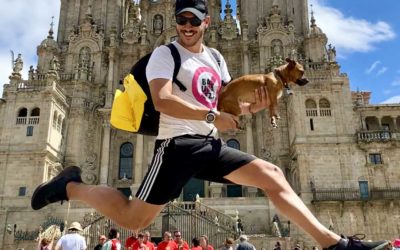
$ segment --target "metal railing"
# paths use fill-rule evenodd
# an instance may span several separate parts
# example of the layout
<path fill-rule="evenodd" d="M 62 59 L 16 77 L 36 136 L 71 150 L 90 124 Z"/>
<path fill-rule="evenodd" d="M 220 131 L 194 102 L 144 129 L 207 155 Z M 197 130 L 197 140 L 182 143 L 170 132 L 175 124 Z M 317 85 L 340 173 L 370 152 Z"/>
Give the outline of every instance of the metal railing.
<path fill-rule="evenodd" d="M 354 201 L 377 200 L 387 200 L 400 199 L 400 187 L 388 188 L 375 187 L 369 190 L 369 192 L 361 195 L 360 189 L 350 188 L 314 189 L 312 189 L 313 198 L 312 202 L 319 201 Z"/>
<path fill-rule="evenodd" d="M 392 135 L 391 131 L 383 130 L 377 130 L 373 131 L 361 131 L 357 132 L 358 143 L 359 142 L 384 142 L 392 139 Z"/>
<path fill-rule="evenodd" d="M 202 235 L 207 235 L 210 243 L 215 246 L 220 246 L 226 237 L 237 237 L 234 219 L 213 209 L 199 202 L 171 202 L 162 211 L 159 216 L 155 221 L 161 220 L 161 224 L 154 223 L 142 231 L 148 230 L 155 237 L 162 237 L 162 235 L 157 235 L 157 233 L 168 231 L 172 232 L 176 230 L 180 230 L 185 239 L 190 242 L 193 237 L 199 237 Z M 89 249 L 93 249 L 98 243 L 98 237 L 102 234 L 106 235 L 110 228 L 115 228 L 119 230 L 120 234 L 120 239 L 122 243 L 131 235 L 131 231 L 121 227 L 111 220 L 99 214 L 91 214 L 90 219 L 83 222 L 84 230 L 83 234 L 85 238 Z M 230 218 L 230 222 L 226 217 Z"/>

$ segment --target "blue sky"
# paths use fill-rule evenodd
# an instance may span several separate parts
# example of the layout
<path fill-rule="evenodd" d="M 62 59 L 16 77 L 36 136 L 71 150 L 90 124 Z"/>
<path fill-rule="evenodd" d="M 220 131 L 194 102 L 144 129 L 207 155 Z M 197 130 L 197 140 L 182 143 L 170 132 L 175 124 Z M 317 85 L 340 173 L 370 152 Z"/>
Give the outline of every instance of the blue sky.
<path fill-rule="evenodd" d="M 361 0 L 308 0 L 313 6 L 314 14 L 318 25 L 327 35 L 330 43 L 336 47 L 338 61 L 341 66 L 341 71 L 348 74 L 352 90 L 373 91 L 371 103 L 400 103 L 400 66 L 397 62 L 400 54 L 400 20 L 398 12 L 400 8 L 400 0 L 373 0 L 369 1 Z M 0 6 L 7 6 L 7 8 L 0 8 L 0 97 L 2 93 L 2 85 L 8 82 L 8 77 L 11 72 L 11 61 L 10 50 L 13 50 L 15 54 L 22 53 L 24 64 L 23 75 L 26 79 L 29 65 L 37 65 L 36 48 L 47 35 L 50 26 L 51 16 L 55 16 L 55 23 L 57 24 L 60 4 L 60 0 L 32 0 L 28 2 L 24 0 L 0 0 Z M 230 0 L 233 7 L 236 1 Z M 224 6 L 227 0 L 222 0 Z"/>

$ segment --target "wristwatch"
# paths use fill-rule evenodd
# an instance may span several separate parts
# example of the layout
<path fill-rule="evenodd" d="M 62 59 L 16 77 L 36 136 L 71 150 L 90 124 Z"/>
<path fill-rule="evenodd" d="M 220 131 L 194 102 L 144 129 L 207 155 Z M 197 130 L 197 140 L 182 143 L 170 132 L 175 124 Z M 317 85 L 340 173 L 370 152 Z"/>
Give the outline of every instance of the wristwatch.
<path fill-rule="evenodd" d="M 215 119 L 216 119 L 216 115 L 215 111 L 211 110 L 206 114 L 206 115 L 205 119 L 207 123 L 214 123 Z"/>

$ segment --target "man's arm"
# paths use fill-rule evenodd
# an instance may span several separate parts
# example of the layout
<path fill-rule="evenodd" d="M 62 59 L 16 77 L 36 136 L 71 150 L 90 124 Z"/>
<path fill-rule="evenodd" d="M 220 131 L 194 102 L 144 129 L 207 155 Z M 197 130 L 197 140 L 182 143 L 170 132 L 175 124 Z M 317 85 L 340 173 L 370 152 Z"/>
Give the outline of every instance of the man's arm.
<path fill-rule="evenodd" d="M 204 121 L 207 113 L 209 112 L 209 109 L 205 107 L 199 107 L 185 101 L 176 95 L 172 94 L 172 80 L 158 78 L 151 81 L 150 84 L 150 89 L 153 102 L 156 110 L 164 114 L 177 118 L 182 119 L 199 120 Z M 237 128 L 238 117 L 232 115 L 227 113 L 216 111 L 216 119 L 214 123 L 218 130 L 223 131 Z"/>

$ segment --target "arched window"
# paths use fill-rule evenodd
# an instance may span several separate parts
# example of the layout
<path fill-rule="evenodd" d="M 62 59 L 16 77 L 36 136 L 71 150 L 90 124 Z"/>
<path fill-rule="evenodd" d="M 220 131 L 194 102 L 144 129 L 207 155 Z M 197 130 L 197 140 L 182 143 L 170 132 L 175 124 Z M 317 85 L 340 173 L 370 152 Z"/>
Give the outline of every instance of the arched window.
<path fill-rule="evenodd" d="M 328 100 L 324 98 L 322 99 L 320 99 L 319 102 L 319 107 L 322 108 L 330 108 L 330 104 Z"/>
<path fill-rule="evenodd" d="M 40 108 L 34 108 L 31 112 L 31 118 L 33 116 L 37 117 L 40 116 Z"/>
<path fill-rule="evenodd" d="M 306 116 L 309 117 L 318 116 L 317 107 L 317 105 L 315 101 L 311 99 L 307 99 L 305 103 L 306 111 Z"/>
<path fill-rule="evenodd" d="M 28 112 L 27 108 L 21 108 L 18 112 L 18 116 L 16 122 L 16 124 L 26 124 L 27 122 L 27 116 Z"/>
<path fill-rule="evenodd" d="M 128 142 L 121 145 L 120 150 L 119 170 L 118 177 L 120 179 L 132 179 L 133 158 L 133 144 Z"/>
<path fill-rule="evenodd" d="M 34 125 L 39 124 L 40 108 L 34 108 L 31 112 L 31 114 L 29 118 L 29 122 L 27 122 L 31 125 Z"/>
<path fill-rule="evenodd" d="M 27 117 L 28 112 L 27 108 L 21 108 L 18 113 L 18 117 Z"/>
<path fill-rule="evenodd" d="M 323 98 L 319 100 L 319 104 L 320 116 L 331 116 L 330 102 L 327 99 Z"/>
<path fill-rule="evenodd" d="M 227 142 L 227 146 L 233 148 L 240 150 L 240 143 L 235 139 L 229 139 Z"/>

